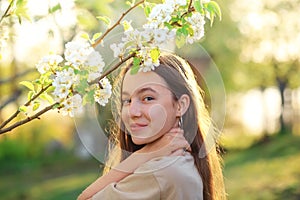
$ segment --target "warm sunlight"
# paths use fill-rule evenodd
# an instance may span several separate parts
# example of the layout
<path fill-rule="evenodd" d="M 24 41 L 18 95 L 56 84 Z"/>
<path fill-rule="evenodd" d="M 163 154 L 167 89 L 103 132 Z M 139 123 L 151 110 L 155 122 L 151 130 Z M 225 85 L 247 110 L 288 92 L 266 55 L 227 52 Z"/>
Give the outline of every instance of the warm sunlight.
<path fill-rule="evenodd" d="M 73 0 L 48 1 L 34 0 L 28 0 L 29 17 L 30 16 L 32 21 L 24 20 L 21 25 L 16 25 L 15 28 L 16 37 L 15 38 L 15 47 L 14 49 L 16 58 L 21 61 L 27 60 L 25 61 L 29 64 L 34 64 L 42 56 L 49 53 L 49 51 L 53 53 L 61 53 L 63 48 L 62 39 L 64 37 L 68 34 L 64 29 L 74 25 L 76 22 L 76 15 L 74 9 L 74 4 Z M 60 4 L 61 9 L 52 14 L 47 16 L 49 8 L 51 8 L 59 4 Z"/>
<path fill-rule="evenodd" d="M 280 114 L 280 100 L 279 91 L 274 88 L 269 88 L 262 92 L 257 89 L 249 91 L 245 94 L 241 100 L 242 108 L 241 110 L 242 114 L 242 122 L 251 132 L 256 133 L 260 133 L 264 131 L 270 132 L 274 132 L 277 128 L 276 126 L 278 118 Z"/>

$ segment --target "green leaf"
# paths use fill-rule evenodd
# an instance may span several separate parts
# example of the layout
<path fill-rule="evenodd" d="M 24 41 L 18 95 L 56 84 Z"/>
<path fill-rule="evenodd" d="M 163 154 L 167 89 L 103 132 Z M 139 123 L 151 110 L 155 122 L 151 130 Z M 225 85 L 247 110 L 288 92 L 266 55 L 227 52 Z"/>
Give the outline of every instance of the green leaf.
<path fill-rule="evenodd" d="M 83 98 L 83 102 L 84 104 L 89 103 L 93 104 L 94 102 L 95 104 L 94 96 L 95 90 L 94 89 L 90 91 L 85 94 Z"/>
<path fill-rule="evenodd" d="M 134 57 L 133 60 L 133 66 L 131 68 L 130 74 L 136 74 L 139 70 L 140 68 L 141 58 L 137 57 Z"/>
<path fill-rule="evenodd" d="M 126 4 L 130 6 L 130 7 L 134 6 L 135 2 L 135 0 L 130 1 L 132 2 L 128 1 L 126 1 Z"/>
<path fill-rule="evenodd" d="M 210 26 L 214 25 L 213 24 L 215 15 L 214 12 L 210 12 Z"/>
<path fill-rule="evenodd" d="M 159 59 L 160 55 L 160 50 L 157 48 L 153 49 L 151 49 L 150 54 L 152 61 L 155 62 Z"/>
<path fill-rule="evenodd" d="M 83 33 L 82 32 L 81 37 L 87 40 L 90 40 L 89 35 L 87 33 Z"/>
<path fill-rule="evenodd" d="M 54 102 L 53 98 L 48 94 L 46 93 L 44 93 L 40 95 L 40 98 L 47 101 L 51 104 L 55 103 Z"/>
<path fill-rule="evenodd" d="M 26 87 L 32 91 L 34 91 L 34 85 L 29 81 L 21 81 L 20 84 Z"/>
<path fill-rule="evenodd" d="M 83 79 L 79 81 L 81 82 L 75 87 L 75 90 L 81 94 L 85 94 L 86 93 L 86 89 L 90 86 L 89 85 L 86 79 Z"/>
<path fill-rule="evenodd" d="M 189 30 L 190 26 L 187 24 L 186 24 L 181 28 L 177 30 L 182 33 L 184 36 L 188 36 L 189 34 Z"/>
<path fill-rule="evenodd" d="M 145 6 L 144 8 L 144 12 L 147 18 L 148 16 L 149 18 L 149 14 L 151 13 L 151 7 L 149 6 Z"/>
<path fill-rule="evenodd" d="M 220 20 L 222 19 L 222 15 L 220 7 L 217 2 L 211 1 L 207 3 L 207 8 L 210 13 L 212 12 L 218 16 Z"/>
<path fill-rule="evenodd" d="M 23 17 L 30 21 L 31 20 L 29 14 L 28 16 L 27 0 L 17 0 L 16 5 L 16 10 L 15 8 L 14 13 L 18 18 L 20 25 L 22 21 L 22 17 Z"/>
<path fill-rule="evenodd" d="M 202 14 L 203 14 L 203 7 L 201 1 L 202 0 L 197 0 L 194 2 L 194 6 L 196 10 L 196 11 Z"/>
<path fill-rule="evenodd" d="M 60 107 L 61 105 L 58 103 L 56 103 L 53 107 L 52 109 L 55 109 Z"/>
<path fill-rule="evenodd" d="M 81 72 L 80 71 L 79 69 L 74 69 L 74 74 L 77 75 Z"/>
<path fill-rule="evenodd" d="M 39 102 L 35 102 L 33 106 L 33 111 L 35 111 L 39 108 L 40 104 Z"/>
<path fill-rule="evenodd" d="M 33 91 L 29 91 L 27 97 L 28 100 L 31 100 L 32 96 L 33 98 L 34 92 Z"/>
<path fill-rule="evenodd" d="M 19 111 L 23 112 L 27 112 L 28 108 L 27 107 L 23 105 L 24 106 L 20 106 L 19 109 Z"/>
<path fill-rule="evenodd" d="M 182 33 L 178 32 L 176 34 L 176 41 L 175 41 L 177 48 L 180 48 L 185 45 L 186 41 L 186 35 L 185 37 Z"/>
<path fill-rule="evenodd" d="M 55 89 L 55 87 L 53 86 L 51 86 L 45 91 L 49 93 L 54 91 Z"/>
<path fill-rule="evenodd" d="M 190 36 L 193 36 L 194 34 L 194 29 L 189 26 L 187 29 Z"/>
<path fill-rule="evenodd" d="M 170 24 L 166 22 L 164 22 L 164 26 L 165 26 L 170 30 L 174 29 L 172 28 L 174 27 Z"/>
<path fill-rule="evenodd" d="M 58 4 L 57 4 L 51 8 L 50 7 L 48 11 L 50 14 L 55 12 L 59 10 L 61 10 L 61 6 L 59 2 Z"/>
<path fill-rule="evenodd" d="M 97 16 L 96 18 L 102 21 L 108 26 L 110 26 L 111 21 L 109 17 L 105 16 Z"/>
<path fill-rule="evenodd" d="M 99 33 L 95 33 L 92 38 L 92 40 L 93 42 L 97 40 L 102 34 L 101 32 L 97 32 Z"/>
<path fill-rule="evenodd" d="M 122 21 L 121 23 L 124 29 L 124 31 L 126 31 L 132 28 L 131 23 L 132 22 L 129 22 L 126 20 Z"/>

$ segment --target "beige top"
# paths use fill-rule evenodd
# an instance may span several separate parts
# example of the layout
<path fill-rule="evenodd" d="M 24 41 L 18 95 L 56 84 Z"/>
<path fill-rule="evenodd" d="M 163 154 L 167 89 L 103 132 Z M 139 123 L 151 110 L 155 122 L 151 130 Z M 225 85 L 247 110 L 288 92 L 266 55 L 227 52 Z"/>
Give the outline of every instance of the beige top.
<path fill-rule="evenodd" d="M 160 157 L 149 161 L 141 166 L 131 175 L 130 175 L 119 182 L 110 184 L 93 196 L 92 200 L 203 200 L 203 185 L 202 180 L 194 164 L 194 160 L 190 153 L 186 152 L 184 156 Z"/>

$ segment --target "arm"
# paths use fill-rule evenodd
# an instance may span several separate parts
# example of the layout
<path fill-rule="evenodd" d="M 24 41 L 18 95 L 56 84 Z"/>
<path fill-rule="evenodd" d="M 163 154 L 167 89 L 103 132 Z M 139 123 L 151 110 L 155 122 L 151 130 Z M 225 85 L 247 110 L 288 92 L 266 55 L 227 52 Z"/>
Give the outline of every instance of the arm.
<path fill-rule="evenodd" d="M 178 128 L 173 128 L 167 133 L 159 139 L 147 145 L 141 149 L 133 153 L 127 158 L 120 163 L 113 169 L 103 176 L 100 177 L 93 183 L 82 192 L 78 198 L 78 200 L 85 200 L 90 198 L 99 191 L 106 187 L 108 185 L 112 183 L 118 182 L 134 172 L 139 166 L 148 161 L 152 159 L 157 157 L 170 155 L 174 155 L 178 154 L 178 150 L 182 150 L 183 148 L 189 146 L 183 135 L 183 131 Z"/>

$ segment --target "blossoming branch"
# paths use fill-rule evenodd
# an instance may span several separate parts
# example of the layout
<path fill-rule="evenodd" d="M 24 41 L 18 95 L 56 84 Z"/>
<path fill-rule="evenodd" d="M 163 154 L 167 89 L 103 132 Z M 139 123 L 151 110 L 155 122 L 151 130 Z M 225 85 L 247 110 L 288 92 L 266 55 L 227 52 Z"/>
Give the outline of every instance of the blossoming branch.
<path fill-rule="evenodd" d="M 133 59 L 133 66 L 130 73 L 136 73 L 140 71 L 145 72 L 152 70 L 159 66 L 159 59 L 162 46 L 169 41 L 174 41 L 179 48 L 186 44 L 192 44 L 202 39 L 205 33 L 204 26 L 207 19 L 213 24 L 215 16 L 221 17 L 221 12 L 217 2 L 206 0 L 166 0 L 160 4 L 153 3 L 143 0 L 133 4 L 119 19 L 116 23 L 106 30 L 105 34 L 97 33 L 90 39 L 88 34 L 84 34 L 82 38 L 74 41 L 68 42 L 65 46 L 64 55 L 46 55 L 36 64 L 36 68 L 41 75 L 36 81 L 23 81 L 20 83 L 29 89 L 28 96 L 28 102 L 22 106 L 7 120 L 0 125 L 0 134 L 7 132 L 34 119 L 38 118 L 46 112 L 52 109 L 56 109 L 63 115 L 68 115 L 72 118 L 77 113 L 82 111 L 85 104 L 92 104 L 96 102 L 103 106 L 107 104 L 112 93 L 112 87 L 109 80 L 106 76 L 116 69 L 129 59 Z M 113 29 L 119 25 L 122 25 L 124 30 L 123 35 L 120 41 L 109 46 L 112 51 L 115 58 L 119 59 L 119 63 L 104 71 L 106 65 L 101 54 L 94 48 L 105 39 Z M 132 10 L 140 7 L 144 8 L 146 23 L 139 29 L 132 27 L 131 23 L 122 18 Z M 21 111 L 28 117 L 7 127 L 12 120 L 17 117 Z M 47 101 L 50 105 L 44 108 L 40 108 L 41 101 Z M 106 17 L 97 17 L 109 25 L 110 20 Z M 108 48 L 104 46 L 100 48 Z M 30 115 L 33 112 L 37 113 Z"/>

